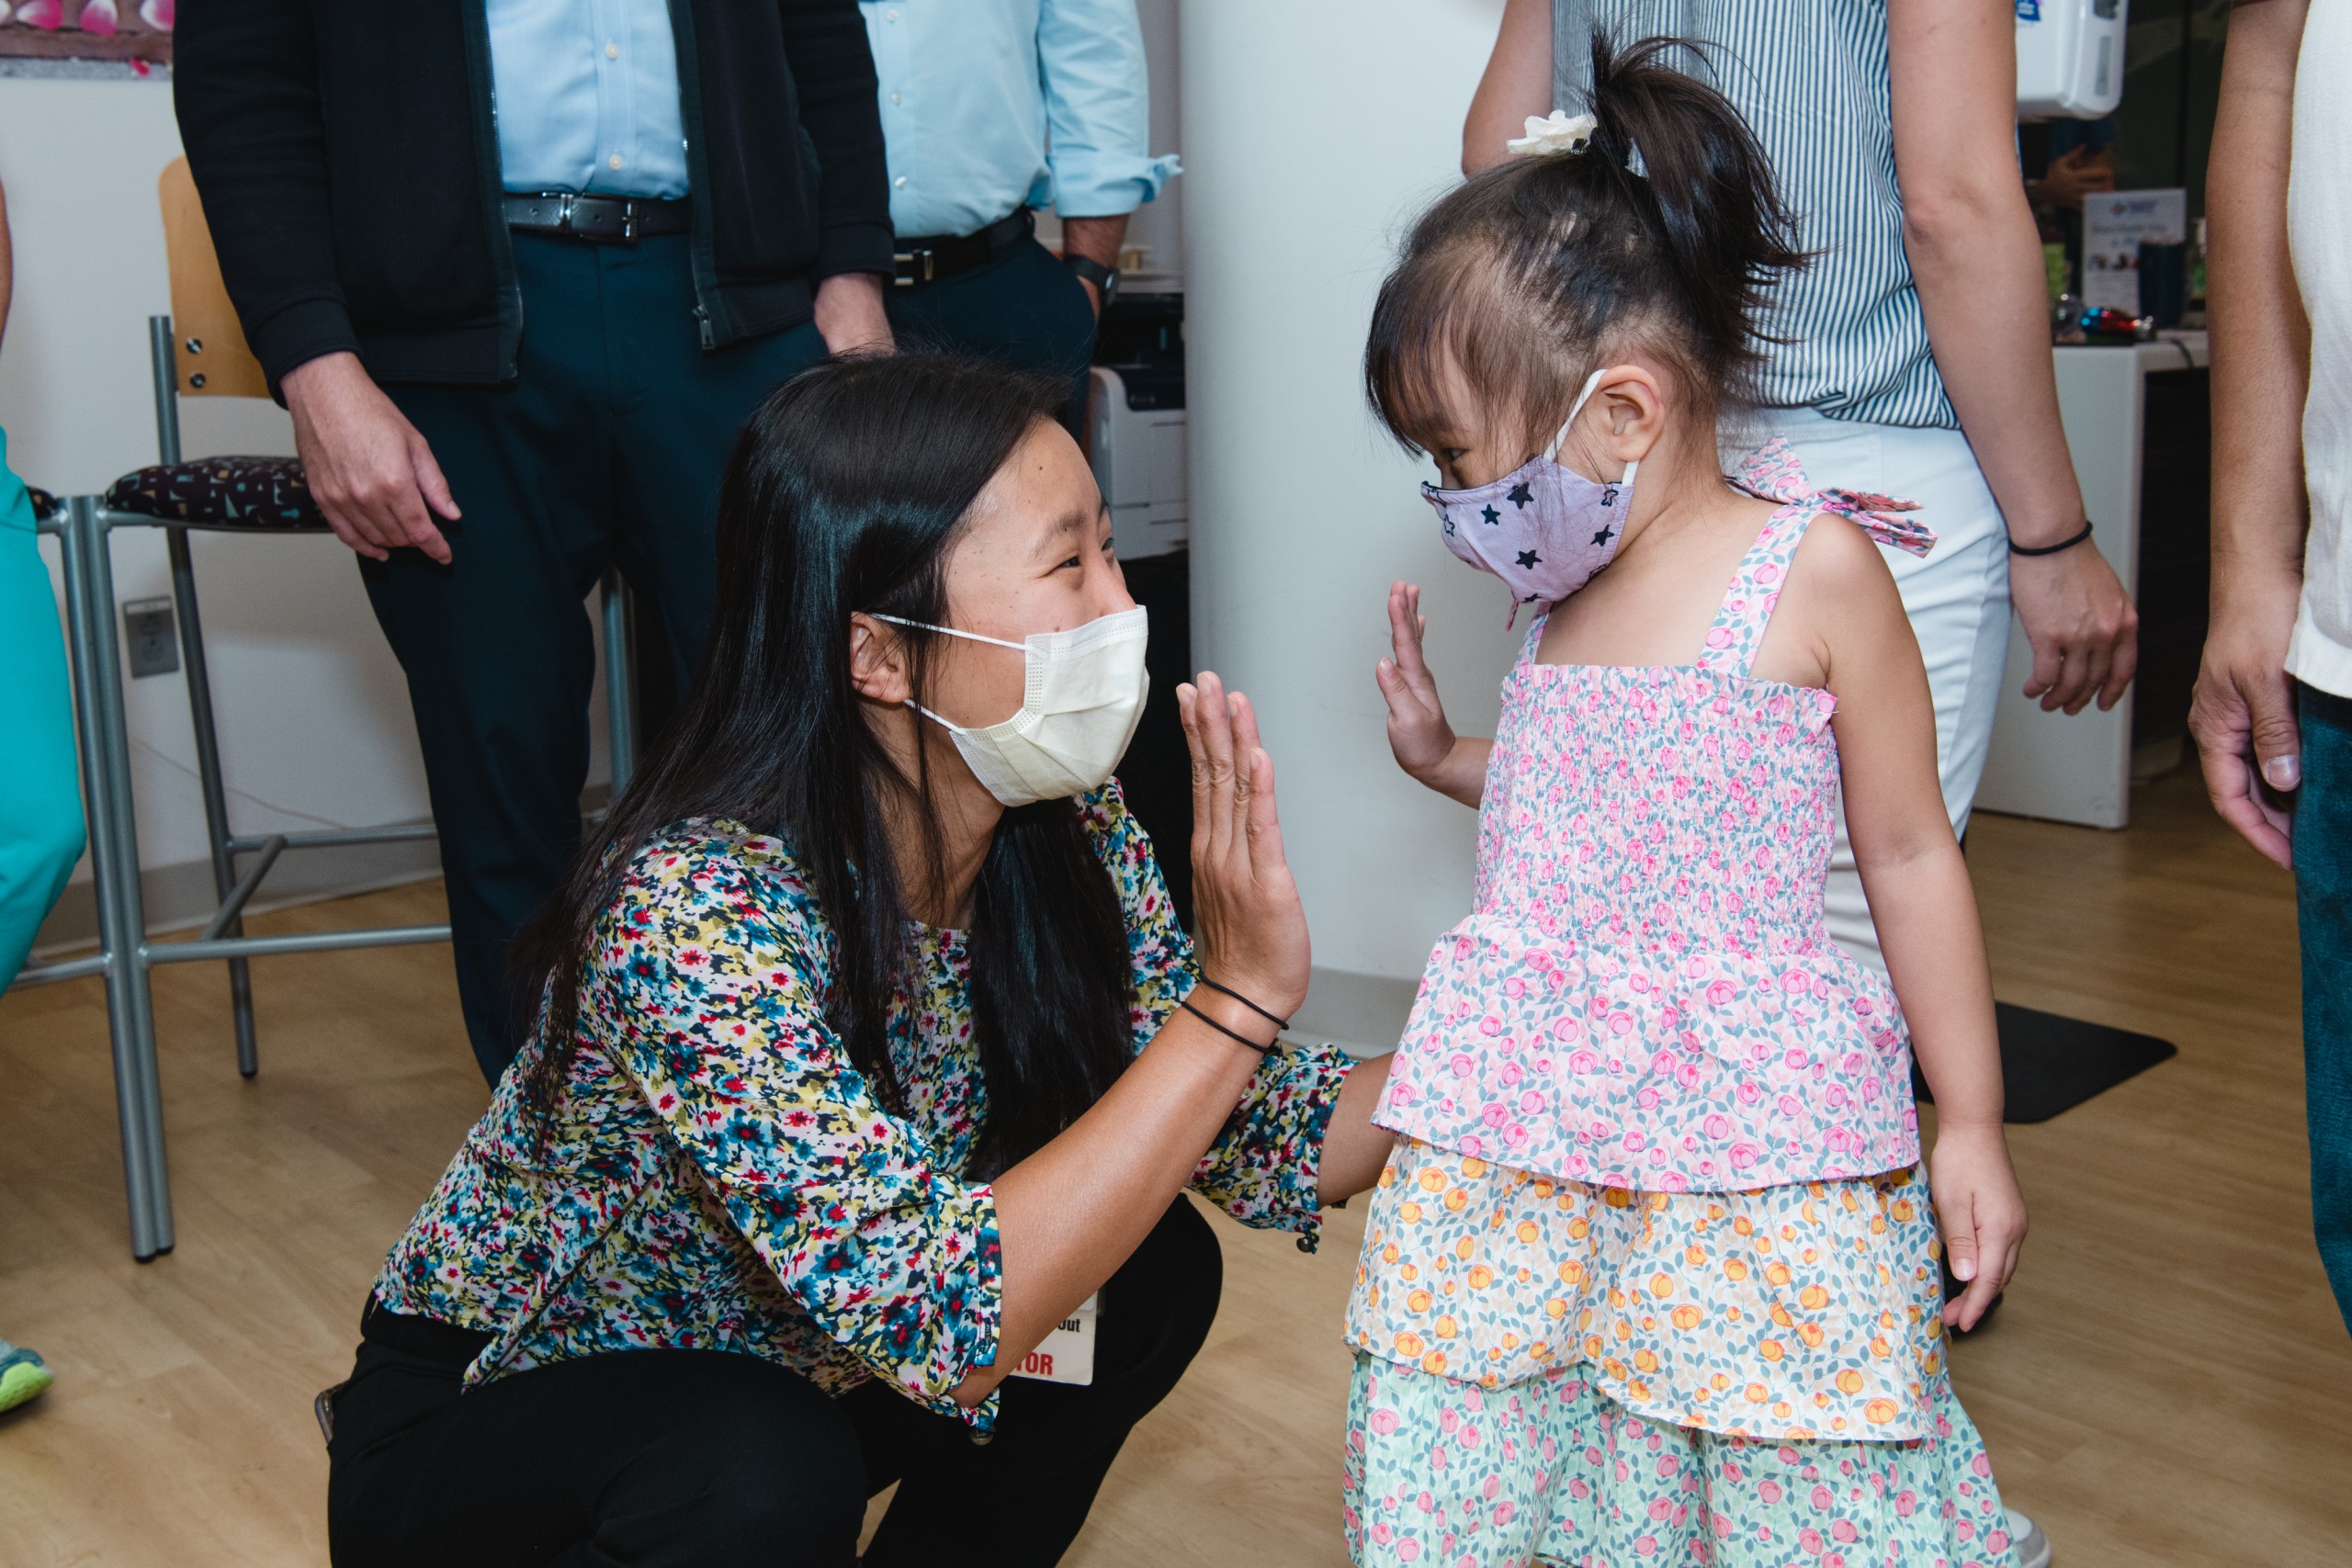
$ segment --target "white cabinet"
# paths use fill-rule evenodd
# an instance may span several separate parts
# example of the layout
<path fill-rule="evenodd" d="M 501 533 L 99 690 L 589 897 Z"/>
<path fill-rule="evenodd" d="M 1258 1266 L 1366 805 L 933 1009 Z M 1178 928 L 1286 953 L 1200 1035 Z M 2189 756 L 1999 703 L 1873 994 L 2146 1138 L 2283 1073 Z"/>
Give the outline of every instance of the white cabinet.
<path fill-rule="evenodd" d="M 1974 804 L 1980 808 L 2116 829 L 2128 823 L 2135 694 L 2129 692 L 2109 712 L 2046 713 L 2020 693 L 2031 671 L 2031 649 L 2013 616 L 2010 647 L 1987 767 Z M 2054 350 L 2058 394 L 2070 452 L 2099 547 L 2131 591 L 2138 595 L 2147 376 L 2206 365 L 2204 334 L 2185 333 L 2129 347 L 2061 346 Z"/>

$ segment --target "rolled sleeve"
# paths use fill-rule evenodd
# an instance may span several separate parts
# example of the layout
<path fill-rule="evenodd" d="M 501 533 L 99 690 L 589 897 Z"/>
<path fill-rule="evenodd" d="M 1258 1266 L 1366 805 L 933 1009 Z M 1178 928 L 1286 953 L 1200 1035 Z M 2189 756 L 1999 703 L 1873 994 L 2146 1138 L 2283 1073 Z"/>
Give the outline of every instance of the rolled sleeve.
<path fill-rule="evenodd" d="M 995 1362 L 1001 1311 L 1001 1259 L 993 1190 L 939 1168 L 920 1133 L 882 1108 L 866 1079 L 849 1064 L 816 998 L 808 945 L 793 911 L 766 908 L 739 864 L 678 857 L 650 871 L 654 897 L 629 913 L 626 986 L 610 1047 L 747 1244 L 810 1319 L 876 1376 L 924 1406 L 985 1425 L 987 1411 L 964 1411 L 950 1396 L 975 1369 Z"/>
<path fill-rule="evenodd" d="M 1353 1060 L 1334 1045 L 1289 1043 L 1268 1055 L 1252 1078 L 1240 1106 L 1196 1169 L 1191 1186 L 1242 1223 L 1259 1228 L 1285 1230 L 1297 1235 L 1301 1250 L 1315 1251 L 1320 1236 L 1319 1164 L 1329 1122 Z"/>
<path fill-rule="evenodd" d="M 1194 1171 L 1191 1187 L 1248 1225 L 1295 1232 L 1304 1250 L 1314 1251 L 1320 1232 L 1319 1164 L 1332 1111 L 1353 1060 L 1335 1046 L 1289 1043 L 1269 1053 L 1254 1074 L 1240 1104 Z M 1199 982 L 1190 942 L 1178 923 L 1147 834 L 1126 808 L 1116 781 L 1084 800 L 1084 816 L 1099 853 L 1116 886 L 1126 922 L 1134 985 L 1131 1021 L 1135 1049 L 1145 1049 Z"/>
<path fill-rule="evenodd" d="M 1043 0 L 1039 17 L 1038 51 L 1049 138 L 1048 157 L 1053 203 L 1063 217 L 1124 216 L 1154 198 L 1169 178 L 1181 172 L 1175 155 L 1150 157 L 1148 67 L 1134 0 Z"/>

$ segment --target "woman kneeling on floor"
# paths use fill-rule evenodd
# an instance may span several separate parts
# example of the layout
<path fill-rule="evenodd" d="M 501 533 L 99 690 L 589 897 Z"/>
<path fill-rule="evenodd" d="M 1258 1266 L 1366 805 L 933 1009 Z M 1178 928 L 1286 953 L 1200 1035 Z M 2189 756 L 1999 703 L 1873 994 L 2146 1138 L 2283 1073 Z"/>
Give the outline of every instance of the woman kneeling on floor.
<path fill-rule="evenodd" d="M 1195 768 L 1197 955 L 1173 917 L 1151 847 L 1110 778 L 1143 702 L 1143 625 L 1111 549 L 1109 518 L 1079 450 L 1051 417 L 1066 389 L 945 358 L 836 361 L 785 384 L 752 418 L 721 494 L 718 621 L 690 706 L 526 939 L 543 1005 L 536 1034 L 375 1282 L 353 1378 L 334 1395 L 330 1529 L 337 1565 L 851 1563 L 869 1495 L 900 1483 L 866 1564 L 1052 1564 L 1069 1546 L 1129 1429 L 1170 1391 L 1203 1342 L 1219 1301 L 1219 1251 L 1186 1186 L 1248 1223 L 1316 1235 L 1318 1208 L 1372 1184 L 1390 1141 L 1368 1122 L 1386 1066 L 1275 1039 L 1307 985 L 1308 941 L 1250 705 L 1209 675 L 1180 692 Z M 1100 1328 L 1091 1383 L 1002 1380 L 1098 1290 Z"/>

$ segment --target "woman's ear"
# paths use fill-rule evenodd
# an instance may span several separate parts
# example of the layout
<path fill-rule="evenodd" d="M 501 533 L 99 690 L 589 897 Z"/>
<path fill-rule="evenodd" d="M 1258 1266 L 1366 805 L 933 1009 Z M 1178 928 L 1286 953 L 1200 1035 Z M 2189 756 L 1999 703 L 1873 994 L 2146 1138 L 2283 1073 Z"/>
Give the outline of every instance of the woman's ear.
<path fill-rule="evenodd" d="M 850 633 L 850 671 L 853 687 L 862 698 L 893 707 L 901 706 L 913 696 L 903 639 L 892 629 L 865 613 L 852 613 Z"/>

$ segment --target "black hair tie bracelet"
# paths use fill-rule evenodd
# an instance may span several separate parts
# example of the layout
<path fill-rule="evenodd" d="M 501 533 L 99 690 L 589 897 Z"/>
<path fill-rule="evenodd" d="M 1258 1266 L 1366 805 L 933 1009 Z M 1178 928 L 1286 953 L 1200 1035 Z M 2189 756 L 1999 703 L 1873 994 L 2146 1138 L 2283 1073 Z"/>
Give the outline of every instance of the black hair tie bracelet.
<path fill-rule="evenodd" d="M 2007 547 L 2012 555 L 2022 557 L 2044 557 L 2059 553 L 2091 539 L 2094 525 L 2086 519 L 2080 532 L 2057 543 L 2040 547 L 2022 547 L 2011 539 Z"/>
<path fill-rule="evenodd" d="M 1279 1040 L 1262 1044 L 1226 1026 L 1195 1007 L 1188 998 L 1179 1004 L 1181 1008 L 1213 1029 L 1251 1050 L 1261 1056 L 1268 1055 Z"/>
<path fill-rule="evenodd" d="M 1289 1019 L 1278 1016 L 1239 993 L 1223 986 L 1204 974 L 1199 977 L 1201 984 L 1216 992 L 1238 1002 L 1261 1017 L 1275 1024 L 1278 1030 L 1287 1030 L 1292 1022 Z"/>

